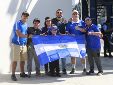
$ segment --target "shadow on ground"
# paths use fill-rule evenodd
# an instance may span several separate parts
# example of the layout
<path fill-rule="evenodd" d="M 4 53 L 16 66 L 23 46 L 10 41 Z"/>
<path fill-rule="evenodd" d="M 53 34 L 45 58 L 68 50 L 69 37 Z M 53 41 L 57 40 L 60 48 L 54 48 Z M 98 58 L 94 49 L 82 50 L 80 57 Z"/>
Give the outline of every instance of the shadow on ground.
<path fill-rule="evenodd" d="M 20 78 L 19 73 L 16 74 L 18 81 L 16 82 L 11 80 L 11 74 L 10 73 L 6 74 L 0 74 L 0 83 L 11 83 L 26 84 L 42 84 L 47 83 L 45 84 L 49 83 L 53 83 L 67 81 L 65 80 L 69 78 L 80 77 L 78 78 L 83 77 L 88 77 L 90 76 L 82 75 L 82 66 L 78 63 L 76 68 L 77 70 L 75 74 L 71 75 L 69 73 L 71 69 L 71 65 L 69 64 L 67 64 L 68 72 L 67 70 L 68 74 L 67 75 L 63 75 L 62 73 L 62 77 L 53 77 L 47 76 L 43 74 L 42 75 L 41 77 L 36 77 L 35 74 L 34 75 L 33 73 L 31 78 Z M 102 75 L 104 76 L 113 74 L 113 58 L 107 58 L 101 57 L 104 74 Z M 96 76 L 97 69 L 95 65 L 95 71 L 96 69 L 95 74 L 96 75 L 90 75 L 92 76 Z M 87 70 L 89 67 L 88 62 L 87 64 Z M 45 73 L 43 71 L 40 72 Z"/>

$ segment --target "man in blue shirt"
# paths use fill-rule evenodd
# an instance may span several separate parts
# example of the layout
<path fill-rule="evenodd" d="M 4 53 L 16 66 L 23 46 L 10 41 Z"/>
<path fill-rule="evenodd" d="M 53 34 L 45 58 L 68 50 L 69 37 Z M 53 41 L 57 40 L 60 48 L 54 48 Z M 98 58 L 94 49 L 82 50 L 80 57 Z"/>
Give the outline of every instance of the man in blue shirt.
<path fill-rule="evenodd" d="M 20 68 L 21 74 L 20 72 L 20 77 L 27 77 L 27 74 L 24 73 L 24 70 L 25 60 L 28 60 L 26 59 L 27 57 L 27 51 L 26 47 L 27 37 L 27 26 L 26 22 L 28 18 L 29 14 L 25 11 L 26 12 L 23 12 L 21 16 L 21 20 L 17 21 L 14 25 L 13 30 L 12 45 L 13 56 L 12 67 L 12 73 L 11 78 L 13 81 L 17 81 L 17 79 L 15 75 L 15 73 L 17 65 L 17 61 L 20 61 Z"/>
<path fill-rule="evenodd" d="M 87 44 L 86 45 L 88 57 L 89 64 L 90 66 L 90 70 L 87 74 L 89 75 L 93 73 L 94 73 L 94 60 L 96 64 L 97 65 L 98 71 L 97 75 L 102 75 L 103 72 L 100 59 L 100 52 L 101 46 L 100 41 L 100 37 L 102 37 L 102 34 L 99 29 L 96 25 L 92 24 L 92 22 L 91 18 L 87 17 L 86 19 L 85 17 L 86 29 L 86 40 Z"/>
<path fill-rule="evenodd" d="M 77 10 L 73 10 L 72 13 L 72 17 L 68 23 L 67 22 L 66 30 L 67 35 L 68 34 L 75 35 L 73 36 L 81 35 L 85 34 L 85 28 L 84 30 L 85 26 L 85 25 L 84 21 L 80 20 L 79 18 L 79 14 Z M 72 69 L 70 73 L 70 74 L 74 74 L 76 65 L 76 58 L 74 58 L 78 56 L 73 57 L 75 56 L 71 56 Z M 86 61 L 85 57 L 83 58 L 81 58 L 81 60 L 83 68 L 83 74 L 86 74 Z"/>

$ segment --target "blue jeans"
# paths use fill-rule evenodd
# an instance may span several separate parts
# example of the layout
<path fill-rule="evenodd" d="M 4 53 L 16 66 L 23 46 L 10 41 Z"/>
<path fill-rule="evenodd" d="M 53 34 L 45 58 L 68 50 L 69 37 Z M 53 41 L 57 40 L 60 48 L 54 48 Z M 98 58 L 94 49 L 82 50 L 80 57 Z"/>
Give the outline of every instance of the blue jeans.
<path fill-rule="evenodd" d="M 62 72 L 65 68 L 66 70 L 66 58 L 61 58 L 62 70 Z"/>

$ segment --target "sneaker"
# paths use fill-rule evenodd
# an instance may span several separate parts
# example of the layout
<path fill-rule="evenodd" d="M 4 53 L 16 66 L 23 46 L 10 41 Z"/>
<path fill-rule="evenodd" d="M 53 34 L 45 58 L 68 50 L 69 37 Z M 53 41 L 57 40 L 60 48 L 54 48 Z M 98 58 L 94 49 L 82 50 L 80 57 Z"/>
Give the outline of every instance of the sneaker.
<path fill-rule="evenodd" d="M 12 81 L 17 81 L 17 79 L 14 73 L 13 75 L 12 73 L 11 77 Z"/>
<path fill-rule="evenodd" d="M 113 56 L 111 55 L 107 56 L 110 58 L 113 58 Z"/>
<path fill-rule="evenodd" d="M 40 71 L 36 71 L 36 76 L 41 76 L 41 75 Z"/>
<path fill-rule="evenodd" d="M 32 77 L 31 76 L 31 72 L 28 72 L 28 78 Z"/>
<path fill-rule="evenodd" d="M 104 54 L 104 57 L 110 57 L 106 54 Z"/>
<path fill-rule="evenodd" d="M 91 70 L 85 74 L 89 75 L 94 74 L 94 71 L 91 71 Z"/>
<path fill-rule="evenodd" d="M 97 75 L 99 76 L 103 75 L 103 72 L 98 72 Z"/>
<path fill-rule="evenodd" d="M 63 74 L 67 74 L 66 69 L 63 69 L 62 72 Z"/>
<path fill-rule="evenodd" d="M 85 69 L 84 68 L 82 74 L 85 75 L 87 74 L 87 70 Z"/>
<path fill-rule="evenodd" d="M 20 77 L 23 77 L 24 78 L 29 76 L 23 72 L 24 73 L 20 73 Z"/>
<path fill-rule="evenodd" d="M 56 77 L 61 77 L 61 75 L 62 74 L 58 73 L 57 72 Z"/>
<path fill-rule="evenodd" d="M 75 73 L 75 69 L 73 67 L 70 73 L 70 74 L 74 74 Z"/>
<path fill-rule="evenodd" d="M 49 73 L 49 75 L 47 76 L 56 77 L 56 74 L 54 73 Z"/>
<path fill-rule="evenodd" d="M 49 75 L 49 72 L 47 71 L 45 71 L 45 75 Z"/>
<path fill-rule="evenodd" d="M 34 75 L 37 77 L 41 77 L 41 73 L 37 74 Z"/>

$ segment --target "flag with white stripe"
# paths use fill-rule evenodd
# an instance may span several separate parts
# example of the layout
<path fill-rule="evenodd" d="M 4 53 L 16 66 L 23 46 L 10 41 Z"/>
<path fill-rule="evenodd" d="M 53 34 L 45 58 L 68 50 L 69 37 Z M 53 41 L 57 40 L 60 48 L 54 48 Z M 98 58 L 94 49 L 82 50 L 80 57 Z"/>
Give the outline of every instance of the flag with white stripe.
<path fill-rule="evenodd" d="M 77 57 L 84 58 L 86 54 L 85 43 L 85 37 L 84 35 L 78 36 L 61 35 L 54 36 L 50 35 L 46 36 L 42 36 L 38 35 L 40 36 L 34 36 L 32 39 L 34 46 L 35 50 L 41 65 L 43 65 L 49 62 L 51 62 L 58 59 L 68 57 L 68 56 Z"/>

